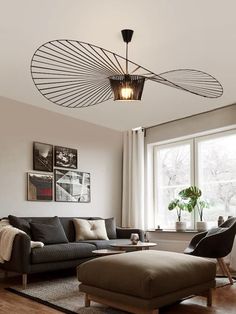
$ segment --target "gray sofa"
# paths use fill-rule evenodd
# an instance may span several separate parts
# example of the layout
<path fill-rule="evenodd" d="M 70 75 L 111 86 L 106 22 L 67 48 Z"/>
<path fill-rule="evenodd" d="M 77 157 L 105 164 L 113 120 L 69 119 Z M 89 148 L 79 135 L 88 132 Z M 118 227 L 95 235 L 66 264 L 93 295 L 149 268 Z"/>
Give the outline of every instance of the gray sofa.
<path fill-rule="evenodd" d="M 73 217 L 58 217 L 63 228 L 69 243 L 49 244 L 46 245 L 42 248 L 35 248 L 31 249 L 30 239 L 30 235 L 21 233 L 16 235 L 14 240 L 11 259 L 10 261 L 0 265 L 0 266 L 5 272 L 9 272 L 9 271 L 18 273 L 22 275 L 23 283 L 24 287 L 26 287 L 28 274 L 56 270 L 71 268 L 75 267 L 89 259 L 94 258 L 92 251 L 98 249 L 109 248 L 111 243 L 127 243 L 127 241 L 130 237 L 131 233 L 138 233 L 141 241 L 144 241 L 144 232 L 139 229 L 123 228 L 115 227 L 115 232 L 109 237 L 110 230 L 107 229 L 110 227 L 106 222 L 110 219 L 105 220 L 107 232 L 109 240 L 86 240 L 75 242 L 75 230 L 73 221 Z M 21 217 L 21 219 L 31 223 L 47 223 L 51 217 Z M 95 217 L 79 217 L 82 219 L 94 220 L 103 218 Z"/>

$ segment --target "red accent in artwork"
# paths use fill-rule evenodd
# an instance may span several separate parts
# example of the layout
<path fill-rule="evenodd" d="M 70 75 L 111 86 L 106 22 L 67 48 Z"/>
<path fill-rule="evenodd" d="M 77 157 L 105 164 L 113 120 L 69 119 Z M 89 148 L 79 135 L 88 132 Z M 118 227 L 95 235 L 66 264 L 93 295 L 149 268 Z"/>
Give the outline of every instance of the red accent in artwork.
<path fill-rule="evenodd" d="M 51 196 L 52 194 L 52 189 L 50 188 L 43 188 L 45 189 L 41 188 L 43 189 L 38 190 L 38 195 L 45 196 Z"/>

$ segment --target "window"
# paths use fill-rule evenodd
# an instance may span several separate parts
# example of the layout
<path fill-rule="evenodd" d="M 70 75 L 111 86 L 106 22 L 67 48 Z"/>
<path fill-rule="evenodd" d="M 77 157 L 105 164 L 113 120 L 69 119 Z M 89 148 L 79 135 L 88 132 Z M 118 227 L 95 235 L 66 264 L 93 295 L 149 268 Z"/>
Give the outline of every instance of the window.
<path fill-rule="evenodd" d="M 154 160 L 156 161 L 157 168 L 156 185 L 156 196 L 157 201 L 156 205 L 158 209 L 157 212 L 157 222 L 160 222 L 161 226 L 165 226 L 165 228 L 171 229 L 175 223 L 176 219 L 175 211 L 171 211 L 166 210 L 171 200 L 176 197 L 179 191 L 190 185 L 192 181 L 191 166 L 191 155 L 192 142 L 182 142 L 178 144 L 156 147 L 156 151 Z M 188 227 L 190 228 L 191 219 L 187 213 L 183 213 L 183 218 L 185 218 L 188 223 Z"/>
<path fill-rule="evenodd" d="M 204 211 L 204 220 L 209 222 L 213 226 L 218 216 L 221 215 L 226 218 L 229 216 L 236 216 L 236 133 L 219 136 L 212 136 L 208 138 L 196 140 L 197 151 L 198 149 L 197 158 L 198 159 L 197 166 L 198 174 L 197 172 L 198 185 L 203 193 L 203 197 L 208 200 L 210 204 L 210 208 Z"/>
<path fill-rule="evenodd" d="M 225 218 L 236 215 L 236 131 L 216 133 L 214 135 L 192 138 L 187 141 L 180 141 L 170 144 L 154 146 L 154 202 L 156 214 L 156 223 L 166 229 L 175 229 L 176 211 L 168 211 L 168 205 L 171 200 L 176 197 L 179 191 L 191 185 L 196 185 L 202 190 L 203 198 L 209 202 L 210 207 L 204 210 L 204 220 L 208 222 L 209 226 L 215 226 L 218 218 L 221 214 Z M 182 215 L 183 220 L 187 222 L 188 229 L 194 228 L 195 220 L 199 218 L 196 213 L 190 214 L 184 211 Z"/>

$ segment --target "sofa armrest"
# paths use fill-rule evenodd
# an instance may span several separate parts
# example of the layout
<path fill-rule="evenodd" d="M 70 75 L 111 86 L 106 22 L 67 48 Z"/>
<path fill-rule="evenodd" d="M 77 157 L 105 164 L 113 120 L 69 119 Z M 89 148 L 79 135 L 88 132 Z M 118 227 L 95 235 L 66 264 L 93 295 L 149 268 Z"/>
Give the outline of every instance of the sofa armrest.
<path fill-rule="evenodd" d="M 131 233 L 137 233 L 139 236 L 140 241 L 144 242 L 144 230 L 135 228 L 124 228 L 116 227 L 117 238 L 120 239 L 130 239 Z"/>
<path fill-rule="evenodd" d="M 30 267 L 30 262 L 31 244 L 31 240 L 29 236 L 25 234 L 21 233 L 20 233 L 15 236 L 13 244 L 11 257 L 10 261 L 6 262 L 2 264 L 2 268 L 8 271 L 11 271 L 23 274 L 24 273 L 29 273 Z"/>

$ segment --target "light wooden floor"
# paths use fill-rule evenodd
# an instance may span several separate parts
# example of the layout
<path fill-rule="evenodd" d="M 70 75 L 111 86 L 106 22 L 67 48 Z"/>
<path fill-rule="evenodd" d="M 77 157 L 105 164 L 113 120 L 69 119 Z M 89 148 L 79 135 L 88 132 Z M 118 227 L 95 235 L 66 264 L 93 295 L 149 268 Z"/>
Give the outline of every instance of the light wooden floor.
<path fill-rule="evenodd" d="M 221 288 L 215 289 L 213 293 L 213 308 L 206 308 L 206 302 L 205 298 L 197 297 L 187 300 L 179 304 L 160 310 L 160 314 L 214 314 L 236 314 L 236 282 L 233 286 L 229 285 Z M 11 277 L 10 278 L 4 279 L 0 278 L 0 313 L 3 314 L 57 314 L 61 312 L 45 306 L 33 301 L 16 295 L 3 289 L 4 287 L 8 287 L 15 283 L 19 283 L 20 277 L 15 278 Z"/>

